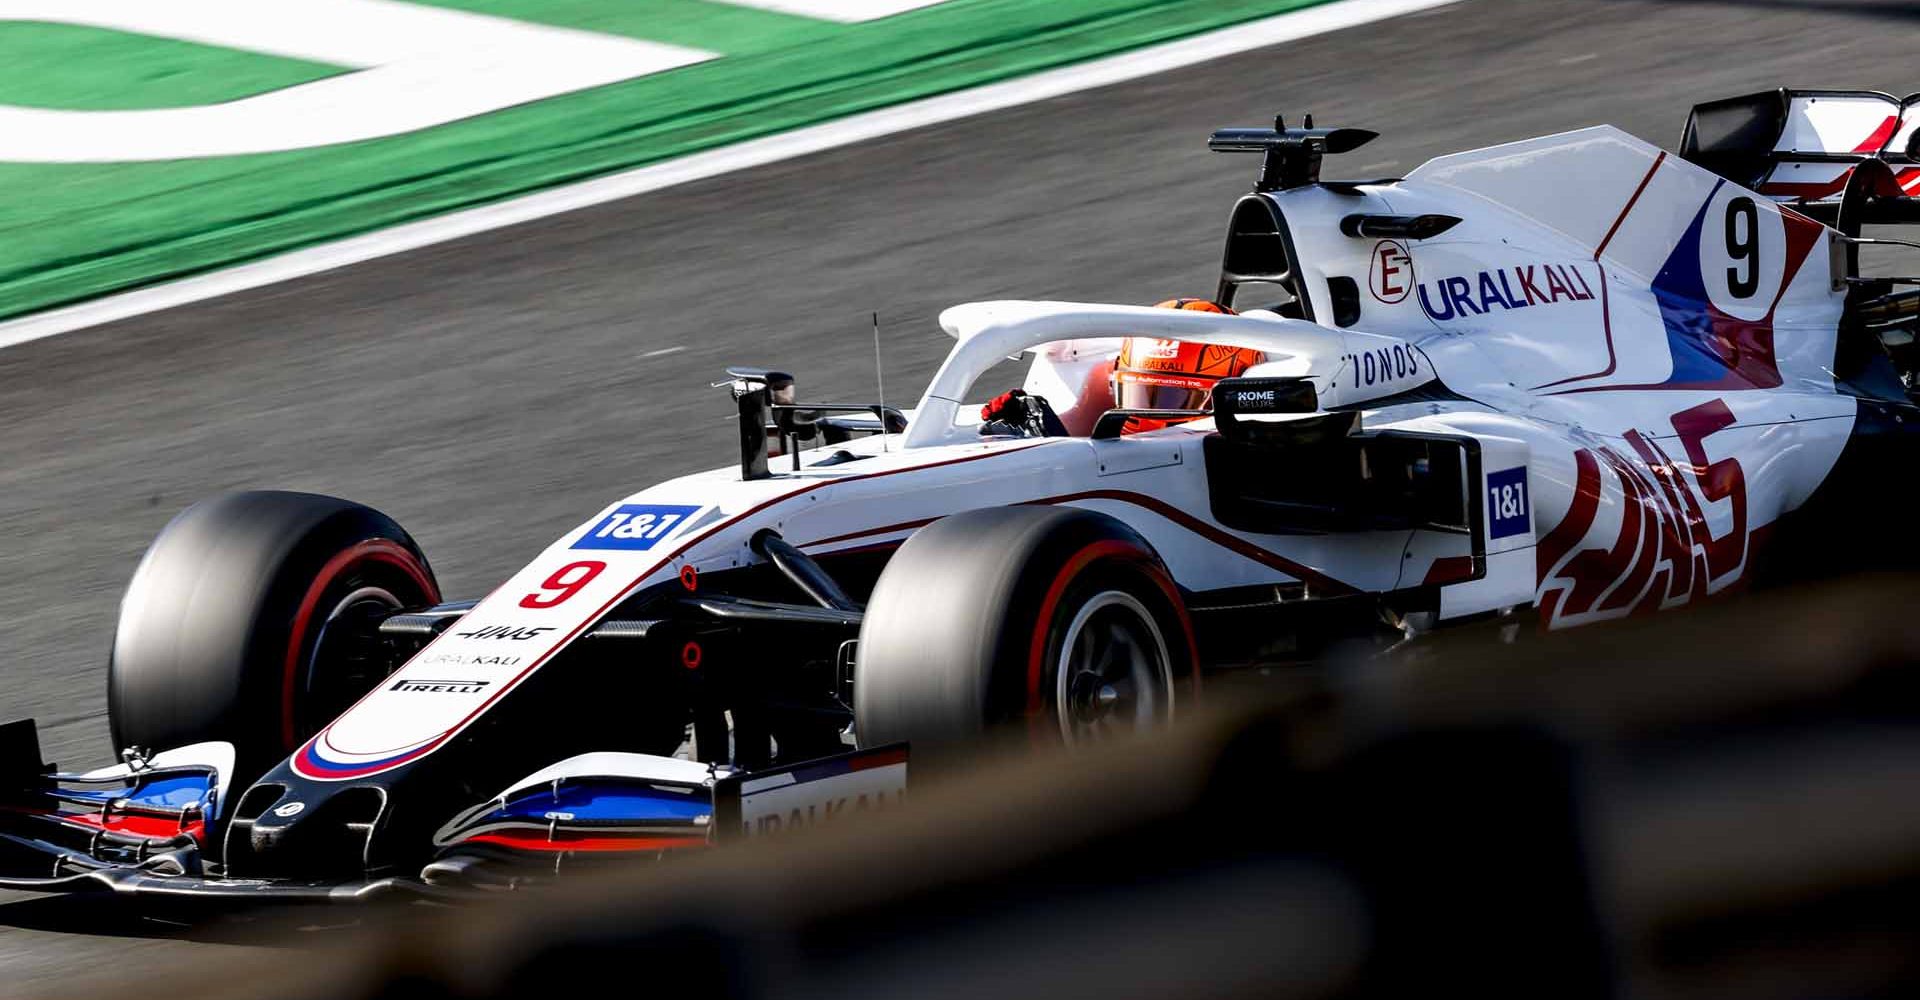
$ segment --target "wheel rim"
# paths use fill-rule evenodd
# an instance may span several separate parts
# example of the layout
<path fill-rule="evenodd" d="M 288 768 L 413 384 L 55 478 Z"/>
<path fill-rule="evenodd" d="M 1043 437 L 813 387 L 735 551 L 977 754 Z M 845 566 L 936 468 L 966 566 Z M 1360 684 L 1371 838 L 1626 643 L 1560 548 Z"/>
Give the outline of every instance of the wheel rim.
<path fill-rule="evenodd" d="M 1161 630 L 1149 608 L 1131 594 L 1117 590 L 1098 593 L 1081 606 L 1065 630 L 1058 648 L 1055 699 L 1056 713 L 1063 738 L 1069 743 L 1095 741 L 1146 729 L 1172 715 L 1174 693 L 1171 656 Z"/>
<path fill-rule="evenodd" d="M 364 584 L 337 600 L 322 620 L 301 674 L 304 728 L 310 729 L 343 711 L 360 694 L 386 674 L 374 667 L 380 660 L 374 623 L 405 606 L 389 588 Z"/>
<path fill-rule="evenodd" d="M 313 731 L 346 709 L 360 692 L 343 685 L 339 688 L 352 692 L 344 701 L 317 706 L 312 685 L 330 685 L 333 673 L 319 670 L 316 665 L 329 662 L 325 650 L 337 644 L 343 632 L 356 637 L 351 646 L 360 659 L 378 655 L 377 622 L 369 621 L 365 630 L 342 628 L 347 618 L 374 617 L 407 605 L 393 595 L 417 596 L 419 605 L 438 602 L 438 589 L 420 557 L 393 540 L 374 537 L 337 552 L 316 574 L 293 619 L 280 691 L 282 743 L 289 752 Z M 387 671 L 348 670 L 369 687 Z M 325 600 L 342 580 L 351 588 L 343 599 Z M 368 578 L 399 586 L 382 588 Z M 321 632 L 332 632 L 334 637 L 324 641 Z"/>

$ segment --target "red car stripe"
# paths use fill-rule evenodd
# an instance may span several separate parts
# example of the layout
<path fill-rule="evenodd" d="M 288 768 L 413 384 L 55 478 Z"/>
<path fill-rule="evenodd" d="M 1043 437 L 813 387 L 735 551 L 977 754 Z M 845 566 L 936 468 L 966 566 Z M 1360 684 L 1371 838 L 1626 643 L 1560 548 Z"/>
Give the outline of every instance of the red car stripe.
<path fill-rule="evenodd" d="M 483 833 L 468 838 L 461 843 L 484 843 L 520 850 L 551 852 L 649 852 L 708 847 L 709 843 L 705 837 L 626 837 L 596 836 L 562 833 L 551 839 L 545 836 L 525 836 L 503 833 Z"/>

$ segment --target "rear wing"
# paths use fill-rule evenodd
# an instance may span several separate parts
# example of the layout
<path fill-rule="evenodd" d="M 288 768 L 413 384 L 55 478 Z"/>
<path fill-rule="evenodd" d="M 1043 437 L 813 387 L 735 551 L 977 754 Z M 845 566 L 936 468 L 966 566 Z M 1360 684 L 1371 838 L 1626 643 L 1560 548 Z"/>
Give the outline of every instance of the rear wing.
<path fill-rule="evenodd" d="M 1852 224 L 1920 222 L 1920 211 L 1910 199 L 1920 185 L 1920 93 L 1903 98 L 1872 91 L 1789 90 L 1785 88 L 1697 105 L 1691 112 L 1680 146 L 1680 156 L 1719 175 L 1827 222 L 1845 215 Z"/>

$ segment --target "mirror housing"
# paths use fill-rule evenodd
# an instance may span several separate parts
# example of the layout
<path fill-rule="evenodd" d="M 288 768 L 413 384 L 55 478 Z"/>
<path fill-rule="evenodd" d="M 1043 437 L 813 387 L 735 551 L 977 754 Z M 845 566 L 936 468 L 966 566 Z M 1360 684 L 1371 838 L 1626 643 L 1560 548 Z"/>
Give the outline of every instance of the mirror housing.
<path fill-rule="evenodd" d="M 748 481 L 772 477 L 768 462 L 769 431 L 773 428 L 774 406 L 782 402 L 790 405 L 794 397 L 794 377 L 789 373 L 769 368 L 753 366 L 730 366 L 725 370 L 729 381 L 725 383 L 738 408 L 742 479 Z"/>

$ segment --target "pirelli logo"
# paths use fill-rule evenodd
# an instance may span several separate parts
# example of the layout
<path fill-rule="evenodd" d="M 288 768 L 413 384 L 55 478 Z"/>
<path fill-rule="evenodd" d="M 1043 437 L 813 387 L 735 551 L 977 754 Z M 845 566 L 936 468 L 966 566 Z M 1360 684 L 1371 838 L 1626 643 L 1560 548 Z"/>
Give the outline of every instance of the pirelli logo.
<path fill-rule="evenodd" d="M 491 682 L 485 681 L 436 680 L 431 679 L 401 679 L 390 687 L 390 691 L 401 692 L 432 693 L 480 693 Z"/>

